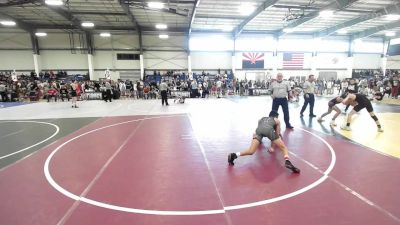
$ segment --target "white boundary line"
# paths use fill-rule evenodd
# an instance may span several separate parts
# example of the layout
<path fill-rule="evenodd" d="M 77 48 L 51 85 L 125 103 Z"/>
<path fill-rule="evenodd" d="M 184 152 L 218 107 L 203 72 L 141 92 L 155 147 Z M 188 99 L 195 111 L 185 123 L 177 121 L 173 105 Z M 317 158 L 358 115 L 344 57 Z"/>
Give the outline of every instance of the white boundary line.
<path fill-rule="evenodd" d="M 294 192 L 281 196 L 261 201 L 245 204 L 231 206 L 227 206 L 222 209 L 210 210 L 188 211 L 172 211 L 150 210 L 138 209 L 118 206 L 97 201 L 73 194 L 62 187 L 53 179 L 50 173 L 49 165 L 54 155 L 63 147 L 69 143 L 81 137 L 94 132 L 108 128 L 124 124 L 146 120 L 180 116 L 186 116 L 184 115 L 173 115 L 171 116 L 162 116 L 139 119 L 122 122 L 102 127 L 86 132 L 68 140 L 56 148 L 47 158 L 44 165 L 44 173 L 47 180 L 51 186 L 64 195 L 72 199 L 103 208 L 125 212 L 142 214 L 161 215 L 175 215 L 179 216 L 192 215 L 200 215 L 221 214 L 227 211 L 232 210 L 247 208 L 263 205 L 293 197 L 314 188 L 328 178 L 328 174 L 332 171 L 336 161 L 336 156 L 332 146 L 319 136 L 301 128 L 298 128 L 316 137 L 324 143 L 329 148 L 332 157 L 331 162 L 327 170 L 323 173 L 324 175 L 316 181 L 309 185 Z M 199 140 L 200 148 L 204 149 Z"/>
<path fill-rule="evenodd" d="M 52 138 L 58 134 L 60 129 L 59 128 L 58 126 L 52 123 L 36 121 L 5 121 L 1 123 L 33 123 L 44 124 L 52 126 L 56 128 L 56 131 L 49 137 L 35 144 L 25 148 L 9 154 L 0 157 L 0 160 L 11 156 L 28 150 L 47 141 Z"/>

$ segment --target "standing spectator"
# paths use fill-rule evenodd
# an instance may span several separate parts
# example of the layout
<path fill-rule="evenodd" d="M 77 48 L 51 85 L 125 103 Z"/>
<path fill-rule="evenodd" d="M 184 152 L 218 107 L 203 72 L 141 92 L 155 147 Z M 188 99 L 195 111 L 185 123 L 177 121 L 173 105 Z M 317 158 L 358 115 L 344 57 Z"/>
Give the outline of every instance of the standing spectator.
<path fill-rule="evenodd" d="M 287 82 L 283 81 L 283 74 L 278 72 L 277 76 L 277 80 L 271 83 L 270 87 L 271 95 L 273 99 L 272 110 L 277 111 L 278 111 L 279 107 L 280 106 L 281 106 L 284 114 L 284 119 L 286 126 L 286 128 L 293 129 L 293 127 L 290 123 L 289 120 L 288 97 L 288 96 L 290 92 L 290 86 Z"/>
<path fill-rule="evenodd" d="M 309 116 L 312 117 L 316 117 L 313 112 L 315 99 L 314 92 L 315 92 L 315 88 L 314 75 L 309 75 L 309 76 L 308 80 L 304 82 L 303 87 L 304 93 L 304 97 L 305 101 L 300 113 L 300 116 L 303 117 L 303 114 L 309 103 L 310 105 L 310 109 Z"/>
<path fill-rule="evenodd" d="M 105 100 L 107 103 L 108 99 L 111 103 L 112 101 L 112 88 L 111 84 L 107 81 L 105 84 Z"/>
<path fill-rule="evenodd" d="M 237 78 L 236 85 L 236 90 L 235 95 L 238 94 L 239 96 L 240 92 L 240 83 L 238 79 Z"/>
<path fill-rule="evenodd" d="M 399 79 L 396 75 L 390 83 L 391 85 L 391 96 L 392 98 L 396 98 L 396 99 L 398 98 L 399 90 L 399 85 L 400 87 L 399 80 Z"/>
<path fill-rule="evenodd" d="M 119 88 L 120 90 L 121 96 L 124 96 L 125 98 L 126 94 L 127 87 L 125 83 L 126 82 L 121 81 L 119 84 Z"/>
<path fill-rule="evenodd" d="M 196 79 L 192 79 L 194 80 L 191 82 L 191 88 L 192 96 L 193 98 L 197 98 L 198 96 L 198 85 Z"/>
<path fill-rule="evenodd" d="M 326 85 L 327 89 L 327 95 L 332 95 L 333 93 L 333 88 L 334 84 L 332 80 L 328 80 L 330 81 L 327 81 Z"/>
<path fill-rule="evenodd" d="M 77 103 L 77 91 L 76 93 L 77 87 L 78 85 L 76 81 L 73 81 L 71 84 L 71 88 L 72 104 L 72 108 L 78 108 Z"/>
<path fill-rule="evenodd" d="M 341 83 L 341 90 L 339 94 L 342 95 L 347 92 L 348 84 L 347 80 L 345 79 L 343 79 Z"/>
<path fill-rule="evenodd" d="M 216 82 L 217 92 L 217 98 L 221 98 L 220 97 L 222 90 L 222 82 L 223 81 L 219 80 Z"/>
<path fill-rule="evenodd" d="M 139 99 L 138 91 L 137 87 L 138 89 L 138 82 L 135 82 L 133 85 L 133 97 L 135 98 L 136 96 L 136 99 Z"/>
<path fill-rule="evenodd" d="M 2 82 L 0 84 L 0 94 L 3 102 L 6 102 L 8 99 L 7 93 L 7 89 L 6 85 Z"/>
<path fill-rule="evenodd" d="M 203 82 L 203 90 L 204 88 L 202 98 L 204 98 L 208 97 L 209 93 L 209 91 L 208 82 L 204 81 L 206 82 Z"/>

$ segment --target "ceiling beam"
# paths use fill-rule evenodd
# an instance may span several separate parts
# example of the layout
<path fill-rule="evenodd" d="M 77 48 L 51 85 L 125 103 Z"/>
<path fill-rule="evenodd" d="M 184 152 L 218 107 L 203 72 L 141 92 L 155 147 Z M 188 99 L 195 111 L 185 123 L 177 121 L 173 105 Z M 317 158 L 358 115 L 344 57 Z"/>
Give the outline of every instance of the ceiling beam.
<path fill-rule="evenodd" d="M 225 15 L 214 15 L 200 14 L 196 14 L 196 18 L 201 19 L 219 19 L 236 20 L 241 20 L 246 18 L 246 16 L 237 15 L 233 16 Z"/>
<path fill-rule="evenodd" d="M 197 8 L 200 2 L 200 0 L 195 0 L 192 11 L 192 13 L 189 26 L 188 33 L 190 35 L 192 28 L 193 23 L 195 18 L 195 13 L 196 15 Z"/>
<path fill-rule="evenodd" d="M 138 31 L 135 27 L 131 26 L 94 26 L 96 27 L 90 29 L 86 29 L 86 31 L 92 31 L 90 32 L 99 31 Z M 36 28 L 34 29 L 54 30 L 52 29 L 71 30 L 77 30 L 76 26 L 68 24 L 61 25 L 45 24 L 30 24 L 30 26 Z M 169 32 L 175 33 L 173 32 L 182 33 L 187 32 L 187 28 L 172 28 L 170 27 L 166 30 Z M 141 31 L 146 32 L 160 32 L 154 27 L 141 27 Z"/>
<path fill-rule="evenodd" d="M 274 5 L 279 0 L 268 0 L 264 2 L 251 14 L 243 21 L 233 30 L 233 35 L 235 38 L 238 37 L 243 30 L 246 25 L 257 16 L 266 9 Z"/>
<path fill-rule="evenodd" d="M 400 21 L 396 21 L 396 22 L 391 23 L 375 27 L 368 29 L 358 33 L 352 35 L 353 40 L 368 37 L 377 33 L 385 30 L 389 30 L 395 28 L 400 27 Z"/>
<path fill-rule="evenodd" d="M 16 23 L 18 27 L 19 28 L 30 33 L 36 29 L 36 27 L 32 24 L 25 22 L 22 20 L 9 15 L 3 12 L 1 12 L 0 20 L 1 18 L 5 18 L 13 21 L 16 22 Z"/>
<path fill-rule="evenodd" d="M 291 23 L 287 26 L 284 28 L 294 28 L 311 20 L 319 16 L 319 13 L 324 10 L 341 10 L 353 3 L 359 0 L 334 0 L 333 2 L 326 6 L 322 8 L 321 9 L 308 14 L 301 18 Z M 284 34 L 283 30 L 282 28 L 279 32 L 279 36 L 283 34 Z"/>
<path fill-rule="evenodd" d="M 129 0 L 121 0 L 123 1 L 130 6 L 137 9 L 141 9 L 151 11 L 167 13 L 184 17 L 189 17 L 188 12 L 190 10 L 186 9 L 170 8 L 170 7 L 158 9 L 151 8 L 147 6 L 146 5 L 144 2 L 136 2 Z M 194 4 L 193 1 L 190 5 Z"/>
<path fill-rule="evenodd" d="M 337 31 L 366 21 L 369 20 L 386 15 L 391 14 L 395 14 L 400 12 L 400 3 L 392 5 L 391 5 L 384 8 L 373 13 L 367 14 L 345 22 L 334 26 L 324 30 L 320 31 L 315 34 L 316 37 L 322 37 L 327 36 L 333 34 Z"/>
<path fill-rule="evenodd" d="M 250 34 L 261 35 L 259 34 L 266 35 L 276 35 L 278 34 L 274 31 L 268 30 L 245 30 L 240 34 Z M 220 29 L 192 29 L 192 33 L 200 33 L 211 34 L 209 33 L 218 34 L 227 34 L 227 32 L 223 31 Z M 300 35 L 302 35 L 301 33 Z"/>
<path fill-rule="evenodd" d="M 132 23 L 136 28 L 136 29 L 140 32 L 141 29 L 139 24 L 138 23 L 136 19 L 130 10 L 129 6 L 130 5 L 124 2 L 126 1 L 122 0 L 119 0 L 119 3 L 126 15 L 130 19 Z"/>
<path fill-rule="evenodd" d="M 74 29 L 83 30 L 84 30 L 81 26 L 81 21 L 77 18 L 69 11 L 64 8 L 64 6 L 60 7 L 61 6 L 52 6 L 45 3 L 44 0 L 42 0 L 42 5 L 46 6 L 49 9 L 58 14 L 70 22 L 73 27 L 74 25 Z"/>
<path fill-rule="evenodd" d="M 192 5 L 195 1 L 196 0 L 157 0 L 157 2 L 161 2 L 167 4 L 188 4 Z M 156 0 L 139 0 L 137 1 L 131 1 L 133 2 L 146 3 L 150 2 L 154 2 Z"/>
<path fill-rule="evenodd" d="M 54 29 L 73 30 L 82 30 L 79 28 L 77 29 L 75 25 L 67 24 L 60 24 L 56 25 L 50 24 L 35 24 L 36 28 L 39 29 L 45 29 L 50 30 Z M 115 30 L 125 30 L 129 31 L 129 30 L 133 31 L 137 30 L 136 29 L 132 27 L 122 26 L 124 27 L 110 26 L 94 26 L 96 27 L 89 29 L 93 31 L 98 30 L 112 31 Z M 87 30 L 89 30 L 88 28 Z"/>
<path fill-rule="evenodd" d="M 126 13 L 124 12 L 115 12 L 99 11 L 70 11 L 71 14 L 76 15 L 92 15 L 109 16 L 126 16 Z"/>
<path fill-rule="evenodd" d="M 294 9 L 311 10 L 313 11 L 316 10 L 321 10 L 321 7 L 316 7 L 305 5 L 297 5 L 275 4 L 275 5 L 271 7 L 276 8 Z M 340 10 L 346 12 L 363 13 L 371 13 L 374 11 L 372 10 L 365 10 L 347 9 L 342 9 Z"/>
<path fill-rule="evenodd" d="M 34 3 L 37 1 L 35 0 L 9 0 L 7 1 L 0 1 L 0 8 L 2 7 L 17 6 L 30 3 Z"/>
<path fill-rule="evenodd" d="M 38 55 L 40 54 L 40 51 L 38 39 L 36 35 L 35 36 L 34 32 L 31 32 L 29 33 L 30 35 L 31 42 L 33 54 Z"/>

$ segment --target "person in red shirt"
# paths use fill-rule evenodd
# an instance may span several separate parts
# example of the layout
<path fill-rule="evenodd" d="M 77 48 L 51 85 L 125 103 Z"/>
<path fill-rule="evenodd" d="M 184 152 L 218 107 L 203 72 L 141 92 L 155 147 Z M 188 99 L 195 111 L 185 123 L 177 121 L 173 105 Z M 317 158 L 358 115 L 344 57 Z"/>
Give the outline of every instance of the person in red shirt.
<path fill-rule="evenodd" d="M 397 99 L 399 94 L 399 90 L 400 84 L 399 79 L 396 75 L 390 83 L 391 89 L 391 96 L 392 98 L 396 98 Z"/>
<path fill-rule="evenodd" d="M 57 100 L 57 90 L 53 87 L 52 87 L 48 90 L 47 95 L 47 101 L 50 102 L 50 100 L 53 96 L 56 102 Z"/>

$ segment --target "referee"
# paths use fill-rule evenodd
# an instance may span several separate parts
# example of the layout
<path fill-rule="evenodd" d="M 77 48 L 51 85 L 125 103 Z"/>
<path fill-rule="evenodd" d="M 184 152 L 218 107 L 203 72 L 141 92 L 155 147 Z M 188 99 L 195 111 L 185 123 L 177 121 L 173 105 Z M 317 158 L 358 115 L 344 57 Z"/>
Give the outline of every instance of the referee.
<path fill-rule="evenodd" d="M 315 100 L 314 94 L 315 88 L 314 75 L 309 75 L 309 76 L 308 80 L 304 82 L 303 87 L 304 93 L 304 97 L 305 101 L 301 110 L 300 115 L 302 118 L 304 112 L 307 107 L 308 104 L 310 104 L 310 111 L 309 116 L 312 117 L 316 117 L 313 112 Z"/>
<path fill-rule="evenodd" d="M 283 112 L 284 116 L 284 120 L 286 125 L 286 128 L 291 129 L 294 127 L 290 124 L 289 119 L 288 98 L 288 96 L 291 90 L 290 87 L 289 83 L 285 81 L 283 81 L 283 77 L 282 73 L 278 73 L 277 76 L 277 80 L 272 82 L 269 88 L 270 92 L 271 90 L 271 95 L 273 99 L 272 108 L 272 110 L 277 111 L 278 111 L 280 105 L 282 107 Z"/>
<path fill-rule="evenodd" d="M 168 103 L 168 99 L 167 95 L 168 87 L 167 82 L 166 84 L 165 80 L 163 80 L 159 87 L 160 93 L 161 91 L 162 104 L 163 106 L 165 102 L 167 107 L 169 105 Z"/>

